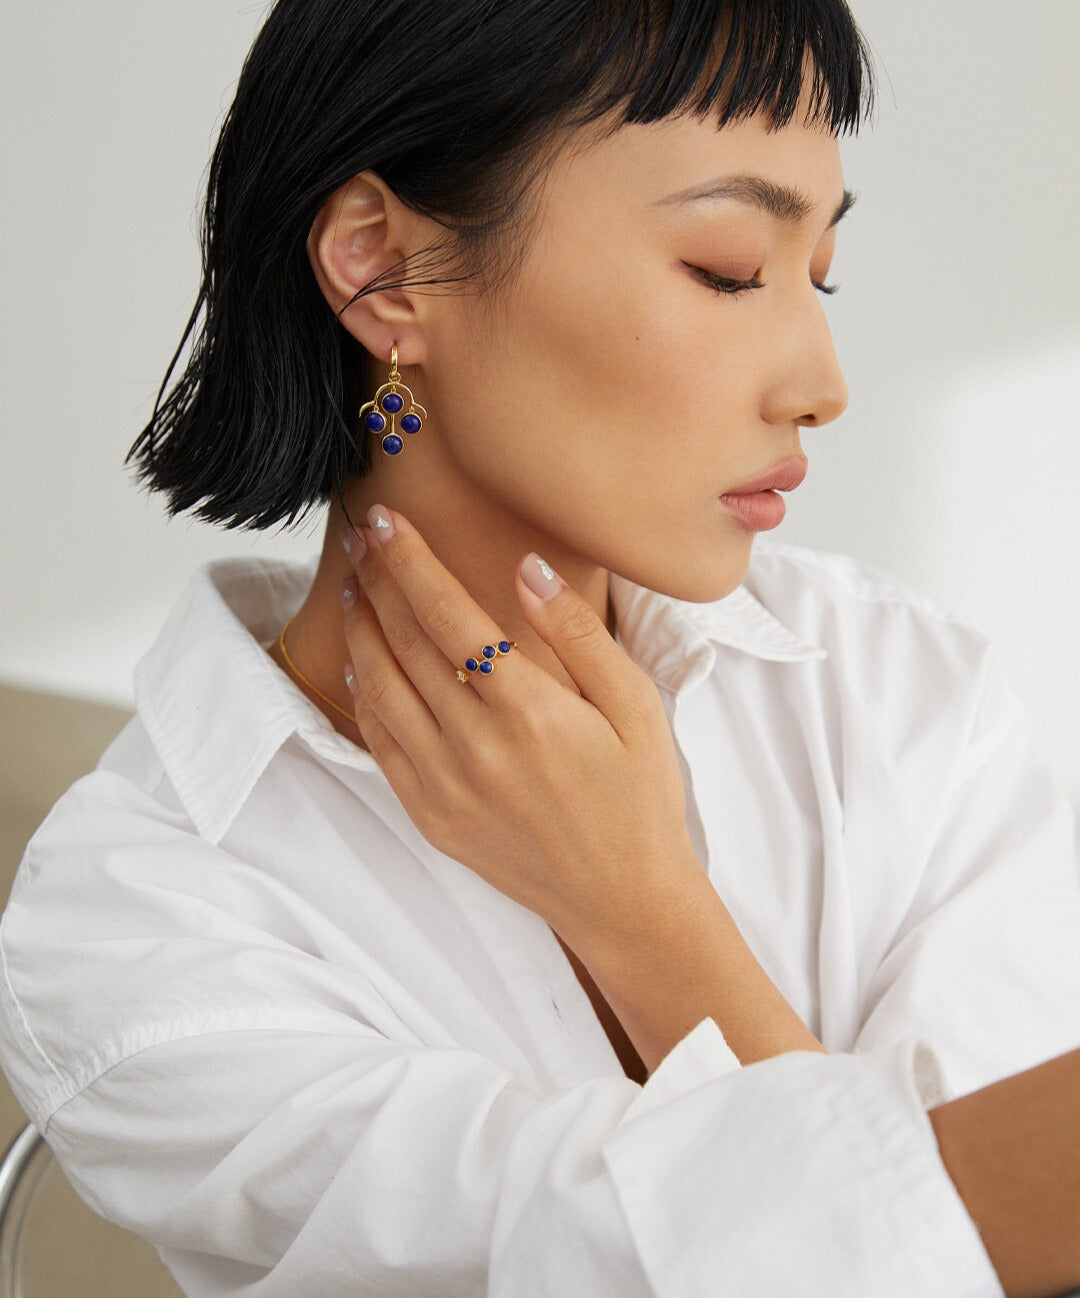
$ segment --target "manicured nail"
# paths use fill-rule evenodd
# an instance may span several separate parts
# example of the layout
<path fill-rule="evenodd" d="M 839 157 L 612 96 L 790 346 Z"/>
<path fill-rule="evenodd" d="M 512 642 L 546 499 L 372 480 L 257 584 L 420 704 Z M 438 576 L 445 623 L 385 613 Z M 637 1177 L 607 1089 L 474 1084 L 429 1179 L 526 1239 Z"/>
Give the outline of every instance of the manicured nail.
<path fill-rule="evenodd" d="M 371 507 L 367 516 L 372 533 L 376 540 L 381 546 L 386 540 L 394 534 L 394 525 L 390 514 L 386 508 L 377 504 Z"/>
<path fill-rule="evenodd" d="M 522 563 L 520 569 L 523 580 L 530 590 L 543 599 L 550 599 L 560 592 L 565 584 L 555 571 L 539 556 L 533 552 L 528 555 Z"/>
<path fill-rule="evenodd" d="M 345 680 L 350 693 L 355 696 L 357 692 L 357 685 L 354 672 L 351 664 L 346 664 L 344 671 Z"/>
<path fill-rule="evenodd" d="M 346 553 L 356 561 L 363 559 L 366 553 L 366 543 L 360 533 L 344 529 L 341 533 L 341 542 Z"/>
<path fill-rule="evenodd" d="M 344 581 L 341 590 L 341 597 L 343 606 L 347 609 L 351 607 L 356 602 L 358 590 L 355 578 L 350 577 Z"/>

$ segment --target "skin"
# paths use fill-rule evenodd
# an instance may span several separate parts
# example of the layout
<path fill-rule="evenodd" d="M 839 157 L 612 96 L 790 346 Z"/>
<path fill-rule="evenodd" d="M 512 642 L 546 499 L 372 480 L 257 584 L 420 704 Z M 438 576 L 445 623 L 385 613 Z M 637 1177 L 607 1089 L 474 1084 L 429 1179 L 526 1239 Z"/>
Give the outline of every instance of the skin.
<path fill-rule="evenodd" d="M 776 132 L 760 114 L 719 130 L 713 118 L 684 117 L 622 127 L 611 139 L 558 154 L 547 173 L 540 212 L 524 261 L 492 309 L 464 286 L 370 293 L 345 310 L 341 322 L 380 363 L 368 376 L 367 400 L 387 378 L 393 341 L 403 381 L 428 413 L 423 429 L 393 458 L 375 446 L 372 471 L 346 488 L 350 514 L 359 525 L 377 502 L 404 514 L 439 560 L 527 657 L 564 685 L 574 686 L 555 653 L 528 622 L 515 591 L 515 570 L 530 550 L 542 556 L 614 631 L 608 571 L 693 603 L 721 599 L 743 582 L 756 533 L 745 530 L 717 499 L 802 449 L 798 429 L 835 420 L 849 401 L 817 283 L 827 280 L 838 231 L 827 228 L 844 190 L 837 138 L 805 124 L 809 82 L 791 122 Z M 319 286 L 336 312 L 375 276 L 437 240 L 442 227 L 405 209 L 377 174 L 368 170 L 330 197 L 311 230 L 307 249 Z M 350 714 L 354 703 L 342 673 L 348 658 L 340 590 L 353 568 L 339 541 L 346 519 L 336 502 L 329 510 L 321 561 L 311 590 L 288 632 L 288 649 L 300 672 Z M 801 189 L 815 205 L 805 224 L 790 228 L 760 209 L 734 201 L 667 206 L 656 203 L 679 190 L 735 171 L 756 173 Z M 758 278 L 766 286 L 734 297 L 718 293 L 693 268 L 736 279 Z M 356 726 L 304 689 L 337 729 L 365 748 Z"/>

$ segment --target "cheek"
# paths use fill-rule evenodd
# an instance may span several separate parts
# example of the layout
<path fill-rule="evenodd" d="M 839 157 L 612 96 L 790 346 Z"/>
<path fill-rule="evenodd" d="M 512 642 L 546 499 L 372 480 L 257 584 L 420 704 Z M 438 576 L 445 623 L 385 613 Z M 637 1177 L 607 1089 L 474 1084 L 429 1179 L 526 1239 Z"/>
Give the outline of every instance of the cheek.
<path fill-rule="evenodd" d="M 550 252 L 532 266 L 516 301 L 514 331 L 527 379 L 532 407 L 592 430 L 591 437 L 603 437 L 617 430 L 620 446 L 629 454 L 636 439 L 652 445 L 662 427 L 673 386 L 685 383 L 691 358 L 686 348 L 687 334 L 672 282 L 678 277 L 656 264 L 648 264 L 637 244 L 621 246 L 614 232 L 605 247 L 590 247 L 579 241 L 563 255 Z"/>
<path fill-rule="evenodd" d="M 580 239 L 572 245 L 546 247 L 529 258 L 510 290 L 505 309 L 478 324 L 485 338 L 480 349 L 485 358 L 470 410 L 460 412 L 498 440 L 509 430 L 530 455 L 529 443 L 535 444 L 537 455 L 558 455 L 560 464 L 584 468 L 590 457 L 609 459 L 613 450 L 628 450 L 636 435 L 644 435 L 654 422 L 649 414 L 662 398 L 672 357 L 658 349 L 657 316 L 625 265 Z"/>
<path fill-rule="evenodd" d="M 747 405 L 750 355 L 758 344 L 732 327 L 739 304 L 720 301 L 677 262 L 642 248 L 638 239 L 618 247 L 613 236 L 603 248 L 569 241 L 530 258 L 509 293 L 506 308 L 481 316 L 462 300 L 466 326 L 448 330 L 444 388 L 437 396 L 455 459 L 470 478 L 538 524 L 550 526 L 557 515 L 567 541 L 618 528 L 625 515 L 641 517 L 665 499 L 684 504 L 714 483 L 721 489 L 727 444 L 753 424 Z"/>

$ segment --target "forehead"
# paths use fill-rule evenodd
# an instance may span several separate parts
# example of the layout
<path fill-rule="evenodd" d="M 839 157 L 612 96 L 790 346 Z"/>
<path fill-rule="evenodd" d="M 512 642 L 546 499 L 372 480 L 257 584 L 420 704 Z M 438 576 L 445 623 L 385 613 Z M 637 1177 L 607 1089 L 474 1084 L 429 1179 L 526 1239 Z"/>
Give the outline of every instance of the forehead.
<path fill-rule="evenodd" d="M 805 220 L 826 227 L 843 197 L 844 189 L 838 139 L 824 128 L 805 126 L 798 111 L 787 125 L 775 130 L 764 113 L 718 128 L 715 119 L 689 115 L 648 123 L 627 123 L 608 136 L 580 142 L 563 156 L 549 174 L 549 197 L 555 205 L 570 203 L 597 211 L 607 207 L 611 215 L 636 211 L 642 215 L 674 220 L 693 219 L 710 209 L 707 202 L 680 202 L 677 196 L 728 176 L 758 175 L 804 195 L 812 208 Z"/>

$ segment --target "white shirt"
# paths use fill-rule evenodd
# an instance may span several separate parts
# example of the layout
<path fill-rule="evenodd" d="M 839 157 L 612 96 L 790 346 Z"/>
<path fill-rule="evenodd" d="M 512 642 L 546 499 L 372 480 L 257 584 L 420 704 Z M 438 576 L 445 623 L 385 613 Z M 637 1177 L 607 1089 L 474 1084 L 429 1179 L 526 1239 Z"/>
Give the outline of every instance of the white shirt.
<path fill-rule="evenodd" d="M 851 1298 L 999 1298 L 1003 1293 L 977 1230 L 942 1163 L 926 1108 L 1080 1046 L 1080 886 L 1073 812 L 1034 744 L 1031 725 L 986 638 L 866 563 L 758 537 L 744 584 L 715 604 L 690 604 L 611 577 L 619 643 L 655 679 L 667 707 L 686 785 L 689 829 L 697 854 L 762 966 L 829 1053 L 791 1052 L 742 1067 L 709 1017 L 671 1050 L 643 1087 L 628 1078 L 548 923 L 422 839 L 373 757 L 337 733 L 265 653 L 308 589 L 316 568 L 250 559 L 214 563 L 196 576 L 136 672 L 137 713 L 92 772 L 62 796 L 29 845 L 0 928 L 0 1061 L 14 1091 L 80 1193 L 98 1212 L 151 1240 L 185 1292 L 200 1298 L 466 1298 L 680 1298 L 793 1294 Z"/>

